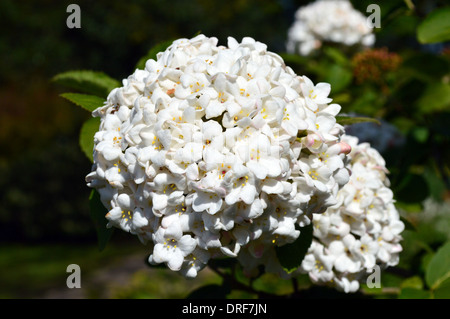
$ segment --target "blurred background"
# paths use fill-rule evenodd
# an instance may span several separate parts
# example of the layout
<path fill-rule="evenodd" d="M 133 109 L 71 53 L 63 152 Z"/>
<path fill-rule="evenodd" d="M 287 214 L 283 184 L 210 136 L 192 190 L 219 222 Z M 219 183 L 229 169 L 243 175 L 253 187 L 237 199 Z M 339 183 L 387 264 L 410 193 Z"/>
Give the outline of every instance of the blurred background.
<path fill-rule="evenodd" d="M 90 114 L 59 97 L 65 89 L 50 81 L 56 74 L 70 70 L 87 70 L 102 71 L 120 81 L 133 72 L 136 64 L 153 46 L 163 41 L 184 37 L 190 38 L 199 33 L 217 37 L 222 45 L 230 35 L 240 41 L 245 35 L 267 44 L 270 50 L 281 54 L 298 74 L 306 74 L 316 82 L 325 81 L 332 84 L 331 98 L 342 105 L 344 112 L 376 117 L 383 121 L 383 125 L 359 124 L 348 128 L 350 132 L 374 144 L 387 160 L 394 192 L 403 212 L 412 221 L 415 231 L 405 232 L 405 247 L 409 242 L 413 248 L 405 250 L 398 272 L 407 276 L 418 275 L 437 248 L 450 238 L 449 179 L 449 124 L 450 112 L 449 66 L 450 52 L 448 44 L 420 45 L 416 38 L 416 27 L 430 11 L 444 5 L 445 1 L 414 1 L 414 11 L 403 0 L 385 1 L 353 1 L 354 7 L 365 13 L 368 3 L 380 4 L 382 16 L 381 28 L 376 30 L 376 48 L 388 48 L 388 53 L 381 60 L 376 56 L 357 57 L 352 53 L 318 55 L 309 60 L 284 53 L 288 29 L 293 22 L 296 9 L 309 2 L 294 0 L 230 0 L 226 1 L 192 0 L 65 1 L 37 0 L 18 1 L 2 0 L 0 4 L 0 291 L 0 298 L 163 298 L 184 297 L 189 291 L 206 282 L 216 283 L 220 278 L 206 270 L 194 283 L 163 269 L 149 269 L 144 262 L 149 253 L 135 237 L 117 231 L 106 249 L 99 253 L 95 229 L 89 215 L 88 199 L 90 191 L 83 179 L 92 165 L 81 150 L 78 141 L 80 127 Z M 66 266 L 74 263 L 80 265 L 82 272 L 82 289 L 67 289 L 66 284 Z M 66 26 L 67 6 L 75 2 L 81 7 L 81 29 L 70 29 Z M 267 277 L 264 289 L 283 292 L 287 286 Z M 374 64 L 384 71 L 377 77 L 372 70 L 363 70 L 367 64 Z M 381 132 L 387 135 L 381 142 Z"/>

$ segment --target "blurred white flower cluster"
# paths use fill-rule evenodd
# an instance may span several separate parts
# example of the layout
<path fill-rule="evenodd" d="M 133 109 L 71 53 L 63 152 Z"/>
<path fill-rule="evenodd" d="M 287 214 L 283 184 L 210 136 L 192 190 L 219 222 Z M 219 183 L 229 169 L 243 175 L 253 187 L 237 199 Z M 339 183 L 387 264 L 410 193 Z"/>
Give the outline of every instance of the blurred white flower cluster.
<path fill-rule="evenodd" d="M 149 263 L 162 263 L 188 277 L 195 277 L 211 258 L 239 256 L 244 249 L 257 257 L 270 247 L 279 246 L 295 241 L 301 233 L 295 227 L 310 224 L 312 215 L 323 213 L 327 208 L 338 203 L 337 195 L 340 188 L 348 182 L 349 174 L 344 163 L 349 146 L 339 140 L 344 128 L 336 122 L 335 115 L 341 110 L 339 105 L 330 103 L 330 85 L 325 83 L 314 84 L 306 77 L 297 75 L 285 65 L 281 57 L 267 50 L 267 45 L 245 37 L 241 43 L 229 37 L 227 47 L 217 45 L 218 40 L 200 35 L 192 39 L 179 39 L 153 60 L 147 60 L 145 70 L 137 70 L 123 82 L 123 86 L 110 93 L 104 106 L 95 110 L 93 115 L 102 118 L 99 130 L 95 135 L 94 160 L 92 171 L 86 178 L 88 185 L 96 189 L 108 211 L 108 226 L 120 228 L 137 236 L 152 247 Z"/>
<path fill-rule="evenodd" d="M 372 32 L 372 28 L 368 25 L 366 17 L 360 12 L 354 9 L 349 0 L 318 0 L 300 8 L 296 12 L 294 22 L 288 31 L 287 50 L 290 53 L 298 53 L 305 56 L 320 48 L 324 42 L 338 43 L 346 46 L 361 45 L 365 47 L 373 46 L 376 38 Z"/>
<path fill-rule="evenodd" d="M 401 233 L 405 227 L 394 205 L 393 194 L 389 187 L 389 181 L 386 175 L 385 161 L 378 152 L 367 143 L 358 143 L 358 138 L 343 134 L 342 140 L 349 145 L 352 149 L 349 155 L 349 162 L 346 166 L 352 171 L 349 181 L 337 194 L 338 204 L 328 208 L 323 214 L 313 214 L 313 241 L 298 271 L 290 275 L 296 275 L 300 272 L 308 274 L 313 283 L 327 285 L 335 287 L 339 290 L 347 292 L 354 292 L 358 290 L 361 282 L 374 272 L 376 266 L 383 268 L 397 265 L 399 260 L 399 254 L 402 250 L 401 241 Z M 260 260 L 240 259 L 247 273 L 252 272 L 252 267 L 262 264 L 266 267 L 266 271 L 278 273 L 283 276 L 288 277 L 275 257 L 275 252 L 272 248 Z"/>

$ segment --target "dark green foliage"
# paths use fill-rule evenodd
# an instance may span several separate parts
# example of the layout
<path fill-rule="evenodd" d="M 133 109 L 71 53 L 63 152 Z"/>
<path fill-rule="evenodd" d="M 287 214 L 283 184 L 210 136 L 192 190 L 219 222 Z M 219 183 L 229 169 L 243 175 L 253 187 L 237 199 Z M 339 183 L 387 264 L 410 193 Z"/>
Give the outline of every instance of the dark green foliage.
<path fill-rule="evenodd" d="M 97 233 L 99 250 L 103 250 L 106 246 L 111 237 L 113 232 L 113 228 L 107 228 L 107 220 L 105 216 L 108 212 L 104 205 L 101 201 L 99 193 L 95 190 L 92 190 L 89 199 L 90 215 L 93 221 Z"/>
<path fill-rule="evenodd" d="M 287 244 L 279 247 L 277 246 L 275 250 L 281 265 L 286 272 L 290 273 L 294 271 L 299 268 L 312 242 L 313 238 L 313 226 L 311 222 L 310 225 L 299 228 L 300 232 L 299 238 L 291 244 Z"/>
<path fill-rule="evenodd" d="M 194 291 L 187 296 L 187 299 L 225 299 L 227 295 L 231 292 L 230 287 L 226 284 L 219 285 L 217 284 L 209 284 L 211 285 L 206 285 L 199 288 Z"/>
<path fill-rule="evenodd" d="M 98 108 L 98 107 L 102 106 L 105 101 L 104 99 L 93 95 L 89 95 L 76 93 L 65 93 L 61 94 L 61 96 L 66 99 L 75 104 L 82 107 L 84 109 L 91 112 Z"/>
<path fill-rule="evenodd" d="M 97 72 L 86 70 L 80 71 L 70 71 L 58 74 L 51 80 L 66 87 L 80 91 L 84 93 L 92 94 L 101 97 L 106 98 L 110 91 L 120 86 L 120 82 L 111 78 L 107 75 L 101 72 Z M 83 96 L 68 95 L 62 96 L 77 104 L 85 108 L 83 104 L 80 105 L 78 100 L 83 97 L 87 98 Z"/>

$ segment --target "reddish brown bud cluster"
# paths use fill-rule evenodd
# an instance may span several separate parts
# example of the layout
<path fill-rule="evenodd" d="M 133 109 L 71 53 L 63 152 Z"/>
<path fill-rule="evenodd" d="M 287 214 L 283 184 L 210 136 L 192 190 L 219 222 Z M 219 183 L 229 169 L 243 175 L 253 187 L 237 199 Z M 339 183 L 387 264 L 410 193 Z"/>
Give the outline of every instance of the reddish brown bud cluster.
<path fill-rule="evenodd" d="M 387 48 L 381 48 L 377 49 L 369 49 L 355 55 L 352 60 L 353 66 L 353 73 L 358 84 L 367 83 L 374 83 L 382 86 L 386 86 L 386 74 L 393 71 L 397 70 L 402 60 L 402 59 L 397 53 L 389 52 Z"/>
<path fill-rule="evenodd" d="M 450 47 L 447 47 L 443 49 L 441 53 L 444 57 L 449 58 L 450 58 Z"/>

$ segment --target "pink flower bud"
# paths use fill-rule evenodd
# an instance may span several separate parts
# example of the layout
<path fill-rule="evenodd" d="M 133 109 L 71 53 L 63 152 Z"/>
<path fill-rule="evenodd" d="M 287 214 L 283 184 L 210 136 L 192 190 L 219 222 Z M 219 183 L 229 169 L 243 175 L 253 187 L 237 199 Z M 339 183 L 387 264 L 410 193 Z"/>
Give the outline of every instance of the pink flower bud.
<path fill-rule="evenodd" d="M 350 153 L 352 149 L 350 145 L 344 142 L 339 142 L 338 145 L 339 145 L 341 149 L 339 154 L 348 154 Z"/>

